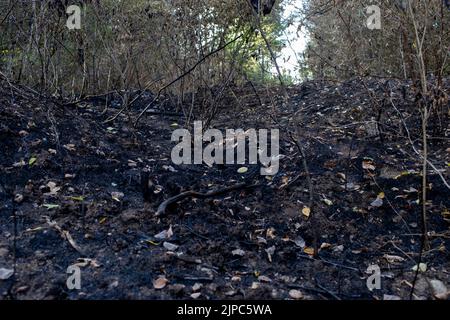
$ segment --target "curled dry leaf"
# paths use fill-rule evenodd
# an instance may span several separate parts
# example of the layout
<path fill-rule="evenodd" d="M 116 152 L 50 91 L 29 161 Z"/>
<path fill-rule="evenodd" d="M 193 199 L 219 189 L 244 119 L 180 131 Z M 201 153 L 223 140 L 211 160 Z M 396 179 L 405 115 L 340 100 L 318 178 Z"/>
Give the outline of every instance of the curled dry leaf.
<path fill-rule="evenodd" d="M 392 255 L 385 254 L 383 257 L 385 259 L 390 263 L 396 263 L 403 262 L 405 259 L 403 257 Z"/>
<path fill-rule="evenodd" d="M 324 242 L 324 243 L 321 244 L 320 249 L 327 249 L 333 246 L 332 245 L 332 244 Z"/>
<path fill-rule="evenodd" d="M 55 209 L 59 207 L 59 205 L 55 204 L 43 204 L 42 206 L 48 209 L 49 210 Z"/>
<path fill-rule="evenodd" d="M 368 160 L 364 160 L 362 163 L 362 168 L 366 170 L 369 170 L 374 171 L 376 169 L 375 166 L 374 166 L 372 161 Z"/>
<path fill-rule="evenodd" d="M 163 276 L 161 276 L 153 282 L 153 286 L 154 288 L 160 290 L 158 289 L 162 289 L 167 286 L 168 280 Z"/>
<path fill-rule="evenodd" d="M 51 181 L 47 183 L 47 187 L 51 190 L 49 192 L 44 194 L 44 195 L 48 196 L 52 196 L 57 195 L 58 191 L 62 190 L 61 189 L 61 187 L 58 187 L 56 183 Z"/>
<path fill-rule="evenodd" d="M 118 202 L 120 202 L 123 197 L 124 197 L 124 193 L 120 192 L 112 192 L 111 195 L 112 199 Z"/>
<path fill-rule="evenodd" d="M 172 226 L 170 226 L 168 230 L 164 230 L 159 233 L 153 237 L 156 239 L 159 240 L 163 240 L 170 239 L 173 235 Z"/>
<path fill-rule="evenodd" d="M 266 233 L 266 237 L 272 239 L 274 239 L 276 237 L 275 234 L 275 230 L 272 226 L 271 228 L 267 229 Z"/>
<path fill-rule="evenodd" d="M 306 217 L 310 217 L 311 209 L 308 207 L 304 207 L 302 210 L 302 214 Z"/>

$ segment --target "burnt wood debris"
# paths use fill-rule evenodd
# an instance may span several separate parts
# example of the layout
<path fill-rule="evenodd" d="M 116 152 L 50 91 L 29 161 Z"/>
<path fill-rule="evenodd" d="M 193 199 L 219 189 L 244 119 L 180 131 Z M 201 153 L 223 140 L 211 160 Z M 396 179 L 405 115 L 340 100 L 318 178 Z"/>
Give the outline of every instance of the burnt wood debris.
<path fill-rule="evenodd" d="M 257 13 L 261 13 L 264 15 L 269 15 L 271 12 L 276 2 L 276 0 L 250 0 L 253 8 Z"/>
<path fill-rule="evenodd" d="M 0 263 L 0 300 L 182 300 L 179 315 L 214 314 L 214 310 L 187 309 L 193 300 L 448 300 L 450 296 L 450 38 L 450 0 L 428 1 L 295 0 L 109 1 L 91 0 L 0 1 Z M 251 303 L 240 303 L 238 310 L 248 310 Z"/>

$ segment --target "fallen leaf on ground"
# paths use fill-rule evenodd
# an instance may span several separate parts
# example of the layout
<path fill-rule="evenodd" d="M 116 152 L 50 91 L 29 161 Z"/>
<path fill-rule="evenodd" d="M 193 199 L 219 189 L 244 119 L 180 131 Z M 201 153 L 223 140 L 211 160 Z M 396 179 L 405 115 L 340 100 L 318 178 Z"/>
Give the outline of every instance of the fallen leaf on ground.
<path fill-rule="evenodd" d="M 57 194 L 61 189 L 61 187 L 58 187 L 56 183 L 51 181 L 49 182 L 48 182 L 46 186 L 51 190 L 49 191 L 50 192 L 43 194 L 47 196 L 52 196 L 57 195 Z"/>
<path fill-rule="evenodd" d="M 405 259 L 403 257 L 392 255 L 385 254 L 383 257 L 385 259 L 390 263 L 396 263 L 405 261 Z"/>
<path fill-rule="evenodd" d="M 270 248 L 265 249 L 266 253 L 267 253 L 269 262 L 272 262 L 272 257 L 275 252 L 276 247 L 275 246 L 271 246 Z"/>
<path fill-rule="evenodd" d="M 75 151 L 76 149 L 74 144 L 67 144 L 62 146 L 69 151 Z"/>
<path fill-rule="evenodd" d="M 302 213 L 305 217 L 309 217 L 311 212 L 311 209 L 309 207 L 305 207 L 302 209 Z"/>
<path fill-rule="evenodd" d="M 273 281 L 268 277 L 263 275 L 261 276 L 259 276 L 258 279 L 260 282 L 266 282 L 268 283 Z"/>
<path fill-rule="evenodd" d="M 383 204 L 383 200 L 380 198 L 376 198 L 376 200 L 375 200 L 372 202 L 371 202 L 370 206 L 376 208 L 381 207 Z"/>
<path fill-rule="evenodd" d="M 247 172 L 248 170 L 248 168 L 246 167 L 242 167 L 240 168 L 239 168 L 237 172 L 241 174 L 243 174 Z"/>
<path fill-rule="evenodd" d="M 171 243 L 169 242 L 164 242 L 163 244 L 164 248 L 165 248 L 170 251 L 174 251 L 178 249 L 179 246 Z"/>
<path fill-rule="evenodd" d="M 35 157 L 31 157 L 33 158 L 30 158 L 28 163 L 30 167 L 31 166 L 37 161 L 37 158 Z"/>
<path fill-rule="evenodd" d="M 59 205 L 55 204 L 43 204 L 43 207 L 47 208 L 48 210 L 55 209 L 59 207 Z"/>
<path fill-rule="evenodd" d="M 163 240 L 171 238 L 173 235 L 172 226 L 170 226 L 168 230 L 164 230 L 159 233 L 153 237 L 158 240 Z"/>
<path fill-rule="evenodd" d="M 14 273 L 14 270 L 12 269 L 0 268 L 0 280 L 6 280 L 10 278 Z"/>
<path fill-rule="evenodd" d="M 190 295 L 192 299 L 198 299 L 201 295 L 201 293 L 199 292 L 195 293 L 194 293 Z"/>
<path fill-rule="evenodd" d="M 199 283 L 195 283 L 192 288 L 193 291 L 197 291 L 201 289 L 203 286 L 203 285 Z"/>
<path fill-rule="evenodd" d="M 302 237 L 298 237 L 298 238 L 294 240 L 295 245 L 301 248 L 304 248 L 306 246 L 306 242 L 305 241 Z"/>
<path fill-rule="evenodd" d="M 426 272 L 427 270 L 427 264 L 425 263 L 421 263 L 418 265 L 416 265 L 412 267 L 412 270 L 415 271 L 419 270 L 419 272 Z"/>
<path fill-rule="evenodd" d="M 267 229 L 266 233 L 266 237 L 272 239 L 274 239 L 276 237 L 275 234 L 275 230 L 272 226 L 271 228 Z"/>
<path fill-rule="evenodd" d="M 112 199 L 118 202 L 120 202 L 123 197 L 124 197 L 124 193 L 120 192 L 112 192 L 111 195 Z"/>
<path fill-rule="evenodd" d="M 245 255 L 245 251 L 241 249 L 236 249 L 232 251 L 232 255 L 239 256 L 243 256 Z"/>
<path fill-rule="evenodd" d="M 294 299 L 298 300 L 303 299 L 304 296 L 303 296 L 302 292 L 298 291 L 300 290 L 297 290 L 294 289 L 289 291 L 289 296 Z"/>
<path fill-rule="evenodd" d="M 153 282 L 153 287 L 156 289 L 162 289 L 167 286 L 168 281 L 164 276 L 160 277 Z"/>
<path fill-rule="evenodd" d="M 447 300 L 448 297 L 450 293 L 447 289 L 446 285 L 441 281 L 435 279 L 430 281 L 430 285 L 431 285 L 434 297 L 440 300 Z"/>
<path fill-rule="evenodd" d="M 76 201 L 82 202 L 84 201 L 84 197 L 82 196 L 71 196 L 70 198 L 71 200 Z"/>
<path fill-rule="evenodd" d="M 372 170 L 372 171 L 376 169 L 372 162 L 373 161 L 365 160 L 362 163 L 362 168 L 366 170 Z"/>

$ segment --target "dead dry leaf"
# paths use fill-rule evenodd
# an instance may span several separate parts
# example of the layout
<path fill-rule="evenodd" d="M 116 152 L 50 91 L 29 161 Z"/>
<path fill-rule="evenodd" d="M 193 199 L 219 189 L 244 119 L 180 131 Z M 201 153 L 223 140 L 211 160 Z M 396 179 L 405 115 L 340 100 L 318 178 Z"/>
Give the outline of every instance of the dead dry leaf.
<path fill-rule="evenodd" d="M 169 281 L 163 276 L 161 276 L 153 282 L 153 286 L 154 288 L 159 290 L 165 288 L 163 287 L 167 287 L 166 286 Z"/>
<path fill-rule="evenodd" d="M 304 298 L 303 293 L 298 290 L 297 290 L 294 289 L 289 291 L 289 296 L 294 299 L 299 300 Z"/>
<path fill-rule="evenodd" d="M 306 217 L 310 217 L 311 209 L 308 207 L 304 207 L 302 210 L 302 214 Z"/>

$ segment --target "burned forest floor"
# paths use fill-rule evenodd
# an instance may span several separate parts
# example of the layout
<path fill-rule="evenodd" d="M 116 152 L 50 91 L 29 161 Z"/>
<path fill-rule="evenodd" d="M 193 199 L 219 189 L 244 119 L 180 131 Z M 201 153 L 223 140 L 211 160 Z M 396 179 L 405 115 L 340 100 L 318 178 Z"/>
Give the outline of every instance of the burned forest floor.
<path fill-rule="evenodd" d="M 450 139 L 448 101 L 429 125 L 429 161 L 438 169 L 428 168 L 427 204 L 429 247 L 424 249 L 420 264 L 422 222 L 422 160 L 414 150 L 421 151 L 421 121 L 410 82 L 367 78 L 338 83 L 312 81 L 287 88 L 287 99 L 280 88 L 265 88 L 252 86 L 215 88 L 193 96 L 186 95 L 184 108 L 177 107 L 178 97 L 162 95 L 134 127 L 134 121 L 154 97 L 151 92 L 134 92 L 132 105 L 110 121 L 122 109 L 118 94 L 93 97 L 74 102 L 55 98 L 3 79 L 0 88 L 0 299 L 377 299 L 408 299 L 418 270 L 413 299 L 447 299 L 450 284 L 450 191 L 443 183 L 450 178 Z M 280 129 L 280 168 L 274 176 L 261 176 L 259 165 L 176 165 L 171 162 L 172 131 L 186 126 L 187 121 L 207 119 L 215 129 Z M 190 190 L 204 193 L 240 184 L 250 186 L 207 198 L 188 197 L 168 207 L 164 215 L 156 216 L 157 208 L 165 199 Z M 67 285 L 68 267 L 76 265 L 81 271 L 81 290 L 70 290 Z M 367 271 L 370 266 L 379 266 L 381 273 L 381 289 L 369 290 L 366 283 L 372 273 Z M 311 180 L 313 201 L 311 206 L 308 180 L 299 146 L 304 150 Z M 149 193 L 143 194 L 143 172 L 148 172 Z M 319 253 L 312 257 L 315 234 Z"/>

